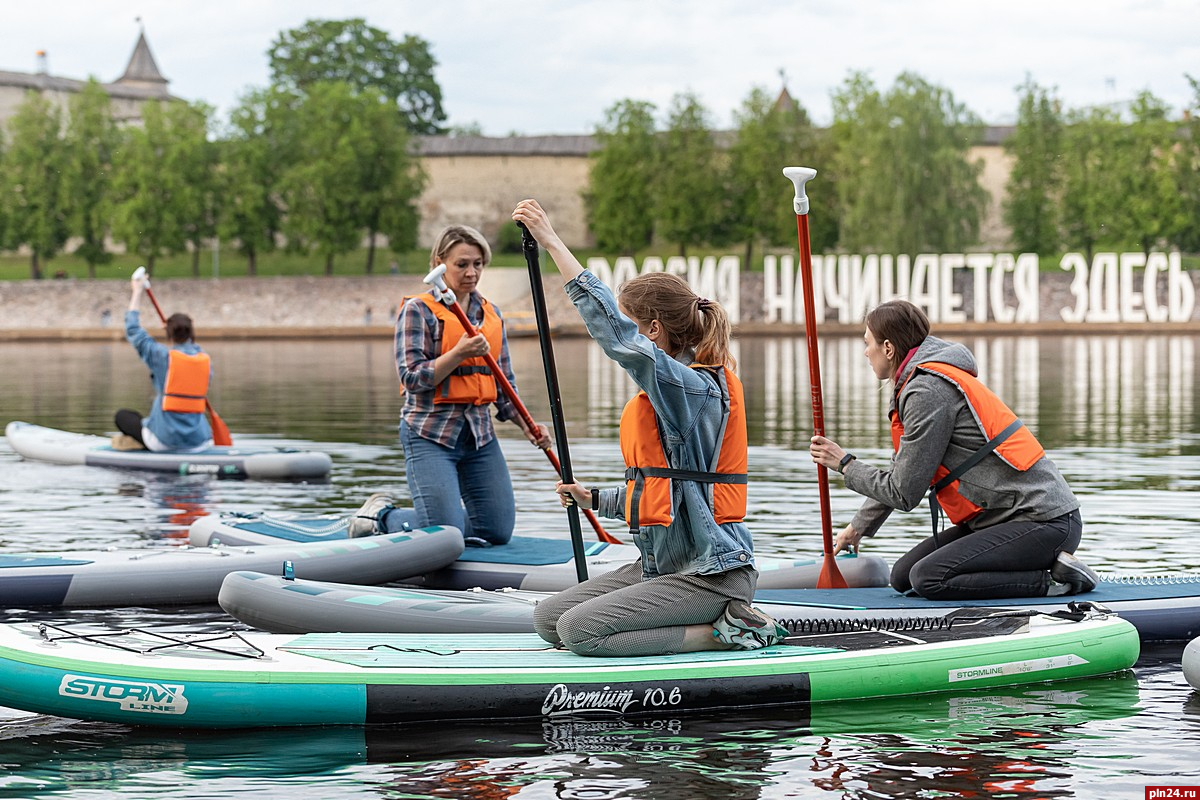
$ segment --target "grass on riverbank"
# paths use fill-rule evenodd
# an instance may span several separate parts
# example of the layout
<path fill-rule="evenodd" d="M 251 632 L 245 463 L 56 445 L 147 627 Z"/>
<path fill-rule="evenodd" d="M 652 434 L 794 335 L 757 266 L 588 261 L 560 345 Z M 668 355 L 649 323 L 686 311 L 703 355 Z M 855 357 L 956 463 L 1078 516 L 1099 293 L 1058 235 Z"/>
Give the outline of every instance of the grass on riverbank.
<path fill-rule="evenodd" d="M 278 251 L 259 256 L 257 270 L 258 276 L 324 276 L 324 260 L 318 256 Z M 215 261 L 210 249 L 200 254 L 197 278 L 248 276 L 247 260 L 231 250 L 222 250 Z M 424 274 L 428 268 L 428 250 L 422 249 L 396 255 L 386 250 L 376 251 L 373 275 L 388 275 L 394 262 L 396 271 L 402 274 Z M 80 258 L 67 253 L 41 265 L 43 278 L 84 279 L 88 277 L 87 264 Z M 193 276 L 192 256 L 185 253 L 160 258 L 155 262 L 154 276 L 161 278 L 185 278 Z M 145 261 L 136 255 L 114 254 L 112 262 L 96 267 L 96 279 L 125 279 Z M 0 253 L 0 281 L 23 280 L 30 278 L 30 259 L 26 256 Z M 366 275 L 367 250 L 363 250 L 333 259 L 333 274 L 341 276 Z M 504 267 L 526 267 L 522 254 L 495 252 L 492 264 Z M 744 255 L 744 249 L 698 249 L 688 254 L 697 256 Z M 676 249 L 652 248 L 635 256 L 639 265 L 646 256 L 657 256 L 664 259 L 678 254 Z M 579 249 L 575 253 L 584 264 L 589 257 L 607 257 L 610 264 L 616 259 L 613 255 L 593 249 Z M 1200 255 L 1183 255 L 1182 262 L 1184 270 L 1200 270 Z M 1057 271 L 1060 257 L 1041 257 L 1041 271 Z M 762 251 L 756 249 L 750 269 L 755 272 L 762 271 Z M 543 271 L 553 271 L 551 260 L 542 252 L 541 263 Z"/>

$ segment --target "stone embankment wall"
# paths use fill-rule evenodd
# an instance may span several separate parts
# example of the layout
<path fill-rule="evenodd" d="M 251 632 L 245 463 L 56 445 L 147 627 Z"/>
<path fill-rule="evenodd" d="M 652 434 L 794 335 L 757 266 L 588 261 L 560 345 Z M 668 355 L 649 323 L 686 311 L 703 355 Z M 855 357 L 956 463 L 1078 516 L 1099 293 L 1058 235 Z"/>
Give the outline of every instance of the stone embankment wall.
<path fill-rule="evenodd" d="M 153 290 L 164 312 L 184 311 L 193 317 L 199 338 L 326 337 L 392 336 L 395 313 L 404 297 L 426 290 L 418 275 L 390 275 L 369 277 L 280 277 L 153 281 Z M 122 339 L 123 320 L 129 299 L 129 285 L 126 281 L 47 280 L 0 282 L 0 341 L 66 339 Z M 1070 324 L 1062 322 L 1059 309 L 1074 307 L 1069 274 L 1052 272 L 1040 276 L 1041 300 L 1039 324 L 966 323 L 959 325 L 934 325 L 939 332 L 979 330 L 1000 333 L 1078 332 L 1160 332 L 1178 330 L 1200 330 L 1200 303 L 1189 322 L 1144 324 Z M 481 290 L 502 309 L 513 335 L 536 332 L 526 270 L 491 268 L 485 274 Z M 763 274 L 745 272 L 741 277 L 741 319 L 738 334 L 789 334 L 804 330 L 803 326 L 764 322 L 762 304 Z M 556 275 L 545 275 L 543 282 L 552 329 L 561 335 L 583 334 L 582 326 Z M 860 335 L 862 325 L 827 322 L 820 329 L 831 334 Z M 154 308 L 147 299 L 141 305 L 143 323 L 153 332 L 156 323 Z M 963 296 L 963 308 L 972 308 L 970 281 L 955 287 Z"/>

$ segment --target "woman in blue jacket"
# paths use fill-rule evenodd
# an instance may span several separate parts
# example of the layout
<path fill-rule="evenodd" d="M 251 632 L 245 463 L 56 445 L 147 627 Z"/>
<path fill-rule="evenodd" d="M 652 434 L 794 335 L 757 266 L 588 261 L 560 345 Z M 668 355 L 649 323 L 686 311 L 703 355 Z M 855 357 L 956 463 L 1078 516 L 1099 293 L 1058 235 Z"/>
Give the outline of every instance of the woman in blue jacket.
<path fill-rule="evenodd" d="M 170 348 L 158 342 L 141 326 L 139 306 L 145 287 L 144 278 L 136 277 L 131 280 L 132 293 L 125 319 L 126 337 L 150 370 L 156 394 L 148 417 L 143 418 L 139 412 L 128 409 L 118 411 L 114 420 L 118 429 L 146 449 L 157 452 L 167 451 L 186 452 L 203 450 L 213 446 L 211 427 L 205 415 L 205 401 L 212 373 L 209 356 L 194 343 L 192 319 L 185 314 L 175 313 L 168 318 L 166 325 Z"/>

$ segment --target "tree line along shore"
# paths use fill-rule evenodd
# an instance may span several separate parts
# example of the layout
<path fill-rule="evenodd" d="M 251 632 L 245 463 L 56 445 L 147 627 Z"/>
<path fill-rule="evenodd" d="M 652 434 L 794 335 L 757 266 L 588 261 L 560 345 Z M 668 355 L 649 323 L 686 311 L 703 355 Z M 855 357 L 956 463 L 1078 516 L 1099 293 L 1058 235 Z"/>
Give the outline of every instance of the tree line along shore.
<path fill-rule="evenodd" d="M 478 134 L 478 125 L 447 129 L 429 45 L 413 35 L 397 40 L 359 19 L 314 21 L 281 33 L 268 50 L 270 84 L 250 89 L 225 120 L 200 102 L 147 100 L 138 125 L 117 124 L 104 88 L 93 80 L 72 96 L 66 108 L 33 89 L 8 122 L 0 151 L 0 250 L 20 254 L 3 259 L 0 276 L 12 278 L 19 259 L 26 277 L 98 277 L 113 274 L 120 250 L 154 272 L 160 263 L 185 264 L 188 274 L 362 274 L 409 269 L 416 256 L 428 174 L 421 161 L 422 140 Z M 595 130 L 583 200 L 587 224 L 581 242 L 609 255 L 730 249 L 752 264 L 764 249 L 785 246 L 795 232 L 781 167 L 802 160 L 821 169 L 820 209 L 812 215 L 812 247 L 823 252 L 962 252 L 979 243 L 981 221 L 994 201 L 980 183 L 983 164 L 969 156 L 987 126 L 949 91 L 909 72 L 882 88 L 864 73 L 850 72 L 833 94 L 833 124 L 821 128 L 785 90 L 776 95 L 754 86 L 734 114 L 734 130 L 715 130 L 711 112 L 695 93 L 679 92 L 665 110 L 632 97 L 613 103 Z M 1016 123 L 1002 140 L 1011 168 L 999 205 L 1014 251 L 1050 254 L 1071 251 L 1172 249 L 1200 253 L 1200 87 L 1187 109 L 1172 109 L 1147 90 L 1124 104 L 1073 109 L 1031 77 L 1015 90 Z M 504 252 L 515 230 L 492 215 L 473 222 Z M 219 265 L 205 263 L 217 251 Z"/>

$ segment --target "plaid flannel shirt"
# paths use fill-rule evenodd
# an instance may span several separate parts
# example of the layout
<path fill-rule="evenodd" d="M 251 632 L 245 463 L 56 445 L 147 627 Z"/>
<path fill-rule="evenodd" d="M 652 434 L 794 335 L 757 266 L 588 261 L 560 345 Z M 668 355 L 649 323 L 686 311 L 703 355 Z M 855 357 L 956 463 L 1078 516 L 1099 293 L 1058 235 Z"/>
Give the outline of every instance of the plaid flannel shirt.
<path fill-rule="evenodd" d="M 397 317 L 395 337 L 395 353 L 398 376 L 405 400 L 401 414 L 403 419 L 418 436 L 448 447 L 454 447 L 465 423 L 470 425 L 477 447 L 483 447 L 495 438 L 495 431 L 486 405 L 456 404 L 451 403 L 435 404 L 434 361 L 442 352 L 442 324 L 425 303 L 414 298 L 404 303 Z M 477 329 L 483 324 L 483 307 L 479 292 L 471 292 L 465 307 L 467 317 Z M 502 327 L 502 348 L 496 359 L 501 369 L 515 389 L 517 384 L 511 366 L 506 330 Z M 497 386 L 497 420 L 506 421 L 517 417 L 516 408 Z M 499 309 L 493 305 L 496 314 L 504 321 Z"/>

